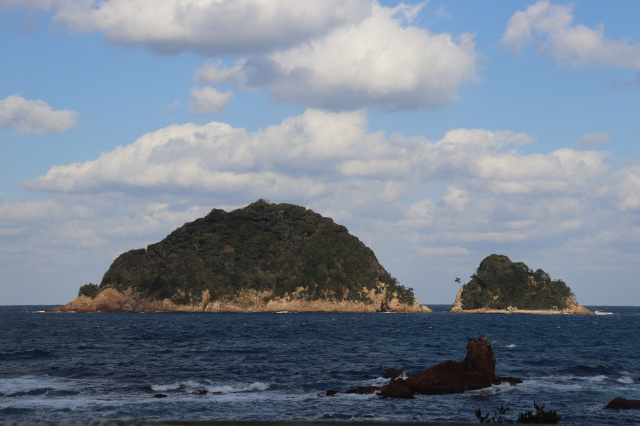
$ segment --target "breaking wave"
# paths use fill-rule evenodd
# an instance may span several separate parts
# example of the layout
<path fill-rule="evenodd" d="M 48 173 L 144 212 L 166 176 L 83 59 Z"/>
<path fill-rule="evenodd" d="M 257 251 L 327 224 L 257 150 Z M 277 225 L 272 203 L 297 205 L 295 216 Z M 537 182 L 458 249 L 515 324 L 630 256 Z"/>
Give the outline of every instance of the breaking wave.
<path fill-rule="evenodd" d="M 166 384 L 155 384 L 150 386 L 151 390 L 155 392 L 180 392 L 197 395 L 214 394 L 230 394 L 235 393 L 258 392 L 268 390 L 271 385 L 261 382 L 255 382 L 248 384 L 233 385 L 227 384 L 217 384 L 207 380 L 202 382 L 190 380 L 177 382 Z"/>

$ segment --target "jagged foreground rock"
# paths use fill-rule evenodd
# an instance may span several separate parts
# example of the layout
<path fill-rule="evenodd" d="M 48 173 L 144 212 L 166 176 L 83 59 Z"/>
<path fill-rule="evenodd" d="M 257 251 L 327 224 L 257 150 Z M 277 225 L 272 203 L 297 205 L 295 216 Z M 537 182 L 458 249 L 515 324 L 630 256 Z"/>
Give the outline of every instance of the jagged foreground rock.
<path fill-rule="evenodd" d="M 603 409 L 616 410 L 640 410 L 640 400 L 627 399 L 623 398 L 615 398 L 607 404 Z"/>
<path fill-rule="evenodd" d="M 426 370 L 405 376 L 406 372 L 395 369 L 385 371 L 385 378 L 391 378 L 389 383 L 380 387 L 371 386 L 349 390 L 345 393 L 375 393 L 384 398 L 413 398 L 415 394 L 430 395 L 462 393 L 468 390 L 480 389 L 504 382 L 508 382 L 513 385 L 523 382 L 519 379 L 508 377 L 499 377 L 495 375 L 495 367 L 496 363 L 492 347 L 489 340 L 482 334 L 477 341 L 468 341 L 467 346 L 467 355 L 464 360 L 460 362 L 449 360 L 438 364 Z M 336 391 L 328 391 L 327 396 L 335 395 Z"/>
<path fill-rule="evenodd" d="M 243 208 L 231 212 L 215 209 L 205 217 L 178 228 L 160 242 L 150 245 L 145 249 L 132 250 L 119 256 L 109 268 L 95 294 L 83 294 L 84 285 L 76 300 L 54 310 L 69 311 L 136 311 L 251 312 L 289 311 L 302 312 L 430 312 L 429 308 L 419 305 L 413 294 L 413 290 L 400 285 L 380 264 L 372 251 L 342 226 L 336 224 L 330 219 L 299 206 L 288 204 L 275 204 L 260 200 Z"/>

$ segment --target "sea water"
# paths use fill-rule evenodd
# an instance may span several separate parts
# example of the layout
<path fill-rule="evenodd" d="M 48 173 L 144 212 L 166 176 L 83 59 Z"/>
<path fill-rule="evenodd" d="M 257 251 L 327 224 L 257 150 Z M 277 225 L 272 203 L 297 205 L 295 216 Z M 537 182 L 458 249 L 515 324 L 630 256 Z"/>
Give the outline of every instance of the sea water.
<path fill-rule="evenodd" d="M 505 417 L 514 420 L 521 411 L 532 410 L 534 401 L 560 413 L 564 423 L 597 424 L 640 424 L 640 411 L 611 411 L 602 409 L 613 397 L 640 399 L 640 307 L 590 307 L 612 315 L 568 315 L 448 314 L 445 306 L 435 306 L 432 314 L 360 314 L 262 313 L 244 314 L 188 313 L 46 313 L 38 306 L 0 306 L 0 421 L 71 420 L 332 420 L 454 422 L 476 422 L 475 409 L 491 413 L 499 405 L 511 408 Z M 519 377 L 524 382 L 516 386 L 504 384 L 462 394 L 419 396 L 411 400 L 382 399 L 374 395 L 356 395 L 340 393 L 333 397 L 324 396 L 327 390 L 342 391 L 360 386 L 382 385 L 389 381 L 381 376 L 388 367 L 418 372 L 445 360 L 462 360 L 466 355 L 466 342 L 486 334 L 494 347 L 497 375 Z"/>

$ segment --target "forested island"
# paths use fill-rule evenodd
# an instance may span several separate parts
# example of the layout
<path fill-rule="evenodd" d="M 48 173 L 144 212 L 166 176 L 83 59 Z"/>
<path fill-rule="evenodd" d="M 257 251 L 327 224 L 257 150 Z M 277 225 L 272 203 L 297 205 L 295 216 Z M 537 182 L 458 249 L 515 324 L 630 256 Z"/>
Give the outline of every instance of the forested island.
<path fill-rule="evenodd" d="M 104 275 L 100 284 L 87 284 L 81 287 L 77 299 L 55 310 L 70 311 L 138 311 L 262 312 L 277 311 L 366 312 L 431 312 L 428 308 L 418 304 L 412 289 L 403 286 L 383 268 L 370 248 L 331 219 L 297 205 L 271 203 L 263 199 L 244 207 L 230 212 L 215 208 L 205 217 L 186 224 L 175 230 L 162 240 L 145 248 L 128 251 L 117 258 Z"/>
<path fill-rule="evenodd" d="M 476 273 L 471 276 L 471 280 L 462 286 L 450 311 L 456 313 L 464 312 L 473 313 L 553 313 L 594 314 L 576 302 L 574 294 L 564 281 L 551 279 L 550 275 L 541 269 L 533 270 L 522 262 L 513 262 L 505 255 L 492 254 L 481 261 Z"/>

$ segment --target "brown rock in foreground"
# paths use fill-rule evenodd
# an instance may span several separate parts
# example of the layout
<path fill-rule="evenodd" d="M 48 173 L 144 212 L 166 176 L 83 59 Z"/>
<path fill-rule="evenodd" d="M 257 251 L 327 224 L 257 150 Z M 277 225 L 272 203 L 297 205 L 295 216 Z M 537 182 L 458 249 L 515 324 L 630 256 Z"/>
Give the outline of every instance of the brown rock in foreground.
<path fill-rule="evenodd" d="M 640 410 L 640 400 L 633 400 L 622 398 L 615 398 L 604 407 L 604 409 L 621 410 L 627 410 L 631 409 Z"/>
<path fill-rule="evenodd" d="M 403 379 L 399 376 L 393 377 L 388 384 L 379 388 L 377 393 L 384 398 L 413 398 L 415 394 L 431 395 L 440 394 L 462 393 L 468 390 L 480 389 L 504 382 L 514 385 L 523 381 L 516 378 L 501 378 L 495 375 L 495 360 L 492 346 L 485 336 L 481 335 L 477 341 L 468 341 L 467 346 L 467 355 L 463 361 L 459 362 L 449 360 L 436 365 L 424 371 L 412 374 Z"/>
<path fill-rule="evenodd" d="M 468 341 L 467 346 L 467 355 L 462 362 L 458 362 L 449 360 L 436 365 L 422 372 L 412 374 L 406 379 L 396 378 L 379 390 L 382 397 L 397 398 L 405 398 L 409 395 L 420 394 L 442 394 L 461 393 L 467 390 L 479 389 L 502 383 L 503 380 L 495 375 L 495 360 L 492 346 L 485 336 L 481 335 L 477 341 Z"/>

